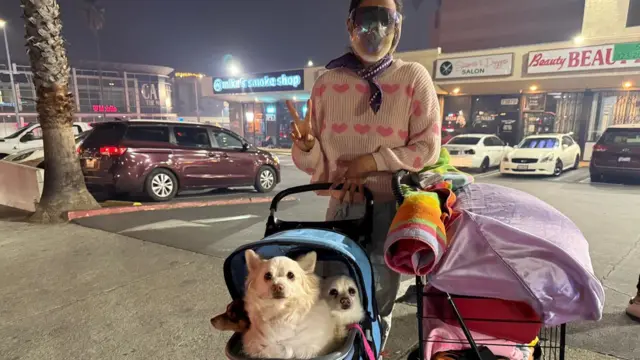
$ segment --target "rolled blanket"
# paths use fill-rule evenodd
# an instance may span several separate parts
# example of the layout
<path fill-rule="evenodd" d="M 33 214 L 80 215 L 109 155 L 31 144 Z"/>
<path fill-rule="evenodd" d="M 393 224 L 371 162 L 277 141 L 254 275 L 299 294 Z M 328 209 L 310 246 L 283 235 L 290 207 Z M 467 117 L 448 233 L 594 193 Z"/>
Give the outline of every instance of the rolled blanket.
<path fill-rule="evenodd" d="M 403 188 L 405 199 L 399 207 L 390 227 L 385 244 L 385 262 L 390 268 L 399 273 L 413 275 L 424 275 L 428 274 L 441 257 L 448 246 L 444 221 L 452 215 L 452 207 L 456 197 L 449 187 L 441 183 L 439 188 L 435 188 L 431 191 L 414 191 Z"/>

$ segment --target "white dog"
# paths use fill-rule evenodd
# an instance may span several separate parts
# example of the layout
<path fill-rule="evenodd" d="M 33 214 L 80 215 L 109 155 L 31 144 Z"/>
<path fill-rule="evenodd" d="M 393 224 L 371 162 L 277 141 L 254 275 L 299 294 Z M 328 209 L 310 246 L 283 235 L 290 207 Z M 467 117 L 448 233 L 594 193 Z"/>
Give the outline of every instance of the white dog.
<path fill-rule="evenodd" d="M 295 261 L 287 257 L 276 257 L 269 260 L 262 260 L 253 250 L 246 250 L 245 255 L 248 271 L 246 283 L 245 305 L 251 325 L 243 337 L 244 352 L 251 357 L 260 358 L 308 359 L 331 353 L 339 343 L 335 336 L 335 324 L 328 305 L 320 296 L 320 280 L 314 273 L 317 256 L 315 252 L 310 252 Z"/>
<path fill-rule="evenodd" d="M 347 325 L 356 324 L 362 321 L 364 317 L 364 312 L 359 294 L 358 289 L 353 279 L 347 276 L 336 276 L 325 280 L 324 287 L 323 296 L 329 305 L 336 326 L 335 331 L 336 337 L 343 341 L 347 337 L 348 331 Z"/>

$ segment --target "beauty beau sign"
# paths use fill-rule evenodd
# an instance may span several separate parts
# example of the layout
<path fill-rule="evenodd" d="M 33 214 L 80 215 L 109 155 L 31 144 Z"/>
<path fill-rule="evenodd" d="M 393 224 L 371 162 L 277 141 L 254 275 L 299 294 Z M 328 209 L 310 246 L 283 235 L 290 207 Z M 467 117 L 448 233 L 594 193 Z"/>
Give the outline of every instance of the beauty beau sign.
<path fill-rule="evenodd" d="M 528 57 L 527 70 L 527 74 L 557 73 L 579 71 L 587 71 L 628 68 L 636 68 L 640 69 L 640 59 L 634 60 L 627 60 L 613 61 L 614 45 L 605 45 L 542 51 L 529 52 Z"/>

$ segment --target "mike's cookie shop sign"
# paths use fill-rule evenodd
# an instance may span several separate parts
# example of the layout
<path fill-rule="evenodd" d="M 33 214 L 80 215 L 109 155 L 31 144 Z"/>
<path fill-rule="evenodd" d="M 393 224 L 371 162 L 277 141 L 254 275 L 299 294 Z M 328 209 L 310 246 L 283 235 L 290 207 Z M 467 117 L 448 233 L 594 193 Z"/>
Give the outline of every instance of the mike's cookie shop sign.
<path fill-rule="evenodd" d="M 599 46 L 595 46 L 544 51 L 529 52 L 528 57 L 527 74 L 556 73 L 578 71 L 586 71 L 629 68 L 640 68 L 640 59 L 634 60 L 627 60 L 613 61 L 614 45 L 603 45 Z"/>

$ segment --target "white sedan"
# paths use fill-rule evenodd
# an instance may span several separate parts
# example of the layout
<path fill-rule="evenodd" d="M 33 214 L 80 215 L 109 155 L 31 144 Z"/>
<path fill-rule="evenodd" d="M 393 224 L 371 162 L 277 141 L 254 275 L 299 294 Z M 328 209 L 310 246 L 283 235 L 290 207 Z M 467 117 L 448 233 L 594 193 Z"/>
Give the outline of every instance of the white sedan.
<path fill-rule="evenodd" d="M 14 133 L 4 138 L 0 138 L 0 159 L 24 150 L 43 148 L 42 131 L 39 123 L 32 123 L 20 129 Z M 81 133 L 92 129 L 90 123 L 76 122 L 72 124 L 74 133 L 76 136 Z"/>
<path fill-rule="evenodd" d="M 8 155 L 1 160 L 4 161 L 19 163 L 25 165 L 43 168 L 44 164 L 44 149 L 41 147 L 37 148 L 32 148 L 19 151 L 11 155 Z M 75 136 L 75 142 L 76 150 L 88 136 L 91 132 L 91 130 L 87 130 Z"/>
<path fill-rule="evenodd" d="M 506 145 L 501 139 L 494 135 L 482 134 L 464 134 L 458 135 L 450 139 L 443 147 L 447 149 L 450 155 L 450 164 L 456 167 L 478 169 L 484 172 L 494 166 L 498 166 L 506 153 L 513 149 Z"/>
<path fill-rule="evenodd" d="M 578 144 L 571 138 L 571 134 L 541 134 L 526 137 L 516 148 L 504 157 L 500 165 L 500 174 L 507 174 L 530 175 L 550 175 L 559 176 L 564 171 L 568 169 L 578 169 L 581 155 L 581 150 Z"/>

